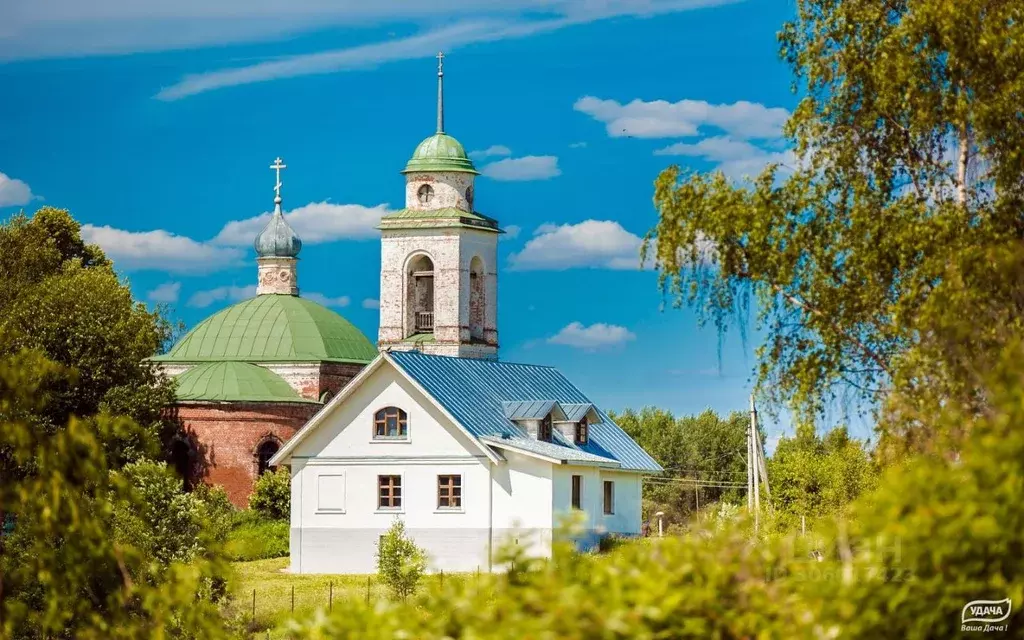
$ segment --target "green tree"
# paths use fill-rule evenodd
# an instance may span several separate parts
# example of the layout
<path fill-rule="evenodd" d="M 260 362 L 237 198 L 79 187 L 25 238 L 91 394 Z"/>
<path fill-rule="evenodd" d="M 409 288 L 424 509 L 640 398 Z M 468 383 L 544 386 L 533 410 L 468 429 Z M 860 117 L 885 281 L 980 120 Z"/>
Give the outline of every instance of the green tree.
<path fill-rule="evenodd" d="M 133 301 L 129 288 L 119 280 L 100 249 L 82 242 L 78 225 L 65 210 L 43 207 L 31 219 L 19 214 L 0 227 L 0 320 L 0 355 L 13 355 L 24 349 L 38 349 L 49 359 L 63 366 L 66 376 L 51 380 L 46 403 L 36 410 L 34 420 L 40 428 L 50 430 L 66 425 L 71 416 L 86 418 L 102 413 L 130 418 L 141 428 L 116 436 L 125 439 L 102 443 L 115 468 L 127 462 L 159 455 L 161 436 L 167 440 L 176 426 L 164 412 L 173 399 L 173 386 L 144 359 L 156 354 L 170 334 L 170 328 L 160 315 Z"/>
<path fill-rule="evenodd" d="M 781 438 L 767 465 L 772 493 L 772 504 L 785 516 L 789 516 L 787 524 L 792 525 L 801 516 L 812 518 L 838 514 L 863 493 L 873 488 L 877 475 L 868 451 L 861 442 L 850 438 L 844 427 L 837 427 L 820 438 L 812 425 L 805 424 L 798 426 L 794 437 Z"/>
<path fill-rule="evenodd" d="M 287 520 L 290 516 L 291 477 L 288 469 L 282 467 L 270 472 L 265 473 L 258 478 L 249 499 L 250 508 L 264 518 L 272 520 Z"/>
<path fill-rule="evenodd" d="M 699 499 L 701 507 L 723 499 L 735 500 L 742 495 L 741 489 L 722 485 L 744 482 L 746 465 L 746 435 L 749 425 L 749 415 L 735 411 L 724 419 L 710 409 L 694 416 L 675 417 L 670 411 L 645 406 L 640 412 L 628 409 L 621 413 L 613 413 L 612 418 L 666 469 L 664 475 L 646 480 L 644 488 L 644 513 L 648 518 L 658 511 L 665 511 L 665 522 L 670 525 L 683 522 L 694 513 Z M 695 482 L 701 483 L 695 490 Z"/>
<path fill-rule="evenodd" d="M 59 638 L 217 638 L 225 636 L 220 612 L 212 597 L 224 569 L 215 556 L 189 563 L 156 561 L 150 551 L 112 535 L 119 513 L 145 512 L 156 507 L 143 503 L 122 474 L 110 472 L 101 442 L 114 441 L 135 429 L 127 419 L 101 415 L 88 422 L 72 417 L 67 424 L 53 431 L 41 429 L 30 419 L 43 410 L 53 381 L 69 379 L 66 371 L 37 352 L 25 351 L 0 361 L 0 457 L 16 469 L 31 469 L 31 473 L 5 474 L 0 485 L 0 519 L 13 525 L 0 539 L 0 637 L 26 639 Z"/>
<path fill-rule="evenodd" d="M 408 535 L 404 523 L 400 518 L 396 518 L 385 534 L 381 536 L 377 546 L 378 574 L 381 580 L 395 596 L 404 599 L 414 593 L 426 569 L 426 555 Z"/>
<path fill-rule="evenodd" d="M 755 305 L 764 339 L 758 353 L 758 383 L 778 403 L 791 403 L 809 420 L 833 399 L 853 392 L 852 401 L 878 409 L 893 390 L 918 393 L 921 403 L 958 399 L 982 405 L 987 398 L 977 393 L 979 376 L 1024 323 L 1024 253 L 1020 248 L 1024 235 L 1024 119 L 1020 118 L 1024 56 L 1024 24 L 1019 3 L 991 0 L 960 2 L 950 0 L 798 0 L 796 17 L 780 34 L 782 55 L 792 68 L 801 100 L 785 129 L 796 157 L 791 167 L 771 166 L 750 182 L 735 185 L 719 173 L 689 173 L 672 166 L 657 178 L 654 200 L 661 217 L 644 248 L 654 256 L 665 291 L 679 303 L 689 303 L 720 328 Z M 933 440 L 915 411 L 884 413 L 898 441 L 926 449 Z"/>

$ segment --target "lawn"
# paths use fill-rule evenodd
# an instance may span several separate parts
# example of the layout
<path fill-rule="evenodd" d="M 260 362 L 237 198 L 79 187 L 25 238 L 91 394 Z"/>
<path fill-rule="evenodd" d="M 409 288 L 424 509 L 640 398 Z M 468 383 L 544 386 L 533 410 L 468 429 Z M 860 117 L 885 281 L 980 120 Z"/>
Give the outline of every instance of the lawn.
<path fill-rule="evenodd" d="M 302 618 L 339 602 L 352 599 L 371 600 L 389 598 L 388 593 L 375 575 L 294 575 L 287 572 L 289 558 L 275 558 L 263 560 L 233 563 L 234 575 L 231 581 L 233 599 L 229 614 L 254 632 L 253 638 L 259 640 L 283 638 L 274 630 L 292 617 Z M 424 577 L 420 589 L 443 580 L 471 579 L 473 575 L 432 574 Z M 255 592 L 255 610 L 252 604 Z M 292 605 L 294 592 L 294 614 Z"/>

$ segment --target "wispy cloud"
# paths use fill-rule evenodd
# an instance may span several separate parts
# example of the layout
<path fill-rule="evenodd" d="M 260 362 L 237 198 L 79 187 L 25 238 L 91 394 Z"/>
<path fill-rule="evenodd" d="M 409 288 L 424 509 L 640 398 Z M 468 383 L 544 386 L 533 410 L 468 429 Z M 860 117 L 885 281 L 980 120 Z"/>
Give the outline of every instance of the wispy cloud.
<path fill-rule="evenodd" d="M 499 156 L 509 156 L 512 152 L 509 147 L 502 145 L 492 145 L 486 149 L 471 151 L 468 156 L 477 159 Z"/>
<path fill-rule="evenodd" d="M 585 350 L 594 350 L 622 345 L 623 344 L 636 339 L 636 335 L 626 328 L 621 326 L 601 323 L 597 323 L 587 326 L 578 321 L 571 323 L 563 328 L 556 334 L 547 339 L 547 343 L 572 347 Z"/>
<path fill-rule="evenodd" d="M 349 296 L 345 296 L 331 297 L 318 292 L 308 292 L 301 295 L 305 298 L 327 307 L 334 307 L 343 308 L 349 306 L 351 300 Z"/>
<path fill-rule="evenodd" d="M 367 298 L 362 301 L 361 306 L 365 309 L 379 309 L 380 305 L 380 301 L 377 299 L 371 298 Z"/>
<path fill-rule="evenodd" d="M 508 158 L 487 164 L 480 169 L 481 174 L 492 179 L 502 181 L 522 181 L 545 180 L 561 175 L 561 171 L 558 165 L 558 158 L 554 156 L 526 156 L 519 158 Z"/>
<path fill-rule="evenodd" d="M 519 253 L 510 256 L 510 267 L 516 270 L 562 270 L 576 268 L 597 268 L 627 270 L 641 268 L 640 254 L 641 238 L 625 229 L 617 221 L 601 220 L 587 220 L 576 224 L 552 225 L 541 225 Z"/>
<path fill-rule="evenodd" d="M 32 191 L 28 184 L 21 180 L 10 177 L 0 171 L 0 207 L 18 206 L 27 204 L 34 199 L 39 198 Z"/>
<path fill-rule="evenodd" d="M 740 0 L 615 0 L 595 2 L 591 0 L 516 0 L 498 5 L 482 0 L 449 0 L 439 5 L 435 14 L 457 22 L 404 37 L 347 48 L 284 57 L 245 66 L 187 75 L 178 82 L 161 90 L 156 97 L 162 100 L 175 100 L 217 89 L 300 76 L 331 73 L 367 67 L 384 63 L 432 56 L 440 48 L 451 51 L 470 44 L 524 37 L 617 16 L 651 15 L 733 3 Z M 411 13 L 421 15 L 425 9 L 408 10 L 406 6 L 415 4 L 392 0 L 379 3 L 342 3 L 346 6 L 367 4 L 375 7 L 360 17 L 363 24 L 398 22 Z"/>
<path fill-rule="evenodd" d="M 217 302 L 224 301 L 236 302 L 253 297 L 256 293 L 256 285 L 251 285 L 242 287 L 232 286 L 224 286 L 197 292 L 190 297 L 187 303 L 189 307 L 205 308 Z"/>
<path fill-rule="evenodd" d="M 130 271 L 155 270 L 170 273 L 191 274 L 202 273 L 240 265 L 245 255 L 241 249 L 217 245 L 209 242 L 201 242 L 163 230 L 137 232 L 123 230 L 107 226 L 96 226 L 85 223 L 80 231 L 85 242 L 99 245 L 119 269 Z"/>
<path fill-rule="evenodd" d="M 156 303 L 163 303 L 168 304 L 177 302 L 180 296 L 181 282 L 168 282 L 158 286 L 147 293 L 147 299 Z"/>
<path fill-rule="evenodd" d="M 636 99 L 627 104 L 586 95 L 575 103 L 574 108 L 605 124 L 608 135 L 612 137 L 664 138 L 697 136 L 706 128 L 718 129 L 740 139 L 768 139 L 781 137 L 782 129 L 790 113 L 784 108 L 768 107 L 759 103 L 741 101 L 730 104 L 712 104 L 702 100 L 683 100 L 673 103 L 664 100 L 648 101 Z"/>
<path fill-rule="evenodd" d="M 504 227 L 505 234 L 500 239 L 507 240 L 511 240 L 515 239 L 519 236 L 523 229 L 518 225 L 509 225 Z"/>
<path fill-rule="evenodd" d="M 587 146 L 587 142 L 583 141 L 579 141 L 581 142 L 576 142 L 569 144 L 569 148 L 571 149 L 575 149 L 586 148 Z"/>

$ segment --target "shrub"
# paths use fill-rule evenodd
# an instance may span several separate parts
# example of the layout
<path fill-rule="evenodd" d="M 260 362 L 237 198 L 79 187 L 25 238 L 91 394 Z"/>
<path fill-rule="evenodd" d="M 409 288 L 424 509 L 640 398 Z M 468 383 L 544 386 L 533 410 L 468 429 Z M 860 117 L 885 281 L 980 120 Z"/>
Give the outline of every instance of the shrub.
<path fill-rule="evenodd" d="M 250 508 L 265 518 L 273 520 L 287 520 L 290 515 L 290 475 L 287 469 L 280 468 L 275 471 L 264 473 L 257 481 L 249 500 Z"/>
<path fill-rule="evenodd" d="M 397 518 L 378 543 L 378 574 L 381 580 L 395 596 L 405 599 L 414 592 L 426 568 L 426 555 L 408 536 L 402 519 Z"/>

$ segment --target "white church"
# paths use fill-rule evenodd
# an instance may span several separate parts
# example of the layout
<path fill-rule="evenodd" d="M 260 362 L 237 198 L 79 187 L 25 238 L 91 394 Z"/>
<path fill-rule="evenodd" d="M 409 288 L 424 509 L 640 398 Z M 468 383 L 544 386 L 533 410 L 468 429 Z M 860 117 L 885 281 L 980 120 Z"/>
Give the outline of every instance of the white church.
<path fill-rule="evenodd" d="M 575 385 L 554 368 L 504 362 L 498 358 L 498 221 L 475 212 L 474 181 L 478 173 L 459 142 L 443 131 L 443 70 L 439 63 L 437 132 L 420 143 L 403 171 L 406 179 L 406 208 L 382 217 L 379 354 L 275 453 L 269 463 L 291 469 L 290 569 L 295 573 L 369 573 L 376 570 L 376 542 L 397 517 L 403 520 L 412 539 L 427 552 L 430 571 L 490 571 L 494 549 L 510 538 L 540 555 L 549 554 L 552 536 L 563 514 L 578 511 L 586 529 L 577 544 L 588 547 L 603 535 L 640 535 L 642 477 L 663 469 Z"/>

